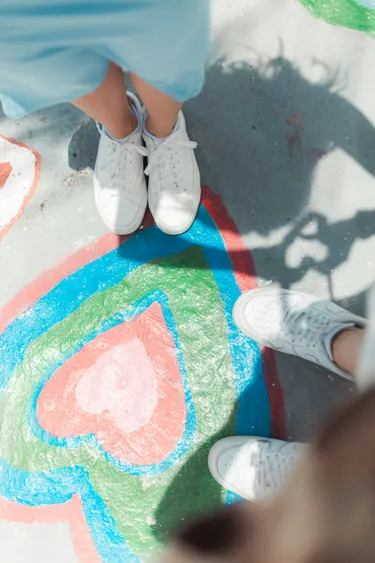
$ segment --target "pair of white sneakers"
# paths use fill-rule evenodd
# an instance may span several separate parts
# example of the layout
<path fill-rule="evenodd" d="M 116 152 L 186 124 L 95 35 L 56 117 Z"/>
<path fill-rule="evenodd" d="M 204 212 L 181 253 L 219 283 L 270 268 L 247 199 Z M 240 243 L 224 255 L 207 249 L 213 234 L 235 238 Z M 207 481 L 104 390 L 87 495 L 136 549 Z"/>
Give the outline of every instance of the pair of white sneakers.
<path fill-rule="evenodd" d="M 101 134 L 94 174 L 94 191 L 96 205 L 103 221 L 111 231 L 119 235 L 131 234 L 139 228 L 143 220 L 148 203 L 156 224 L 167 234 L 176 235 L 181 234 L 189 229 L 194 221 L 201 199 L 200 176 L 194 153 L 197 144 L 189 140 L 183 113 L 179 112 L 177 122 L 172 133 L 165 139 L 161 140 L 154 137 L 145 130 L 146 111 L 134 94 L 128 93 L 129 102 L 138 120 L 138 125 L 135 131 L 122 141 L 113 139 L 103 128 L 98 128 Z M 148 158 L 148 166 L 144 169 L 144 157 Z M 148 190 L 145 176 L 149 177 Z"/>
<path fill-rule="evenodd" d="M 347 379 L 353 379 L 350 375 L 344 372 L 333 362 L 332 347 L 333 338 L 341 331 L 347 329 L 364 329 L 368 324 L 366 319 L 354 315 L 329 301 L 321 301 L 313 296 L 302 293 L 275 288 L 265 288 L 248 292 L 241 296 L 234 307 L 233 315 L 235 323 L 242 332 L 262 345 L 278 351 L 303 358 L 322 366 Z M 251 501 L 261 502 L 267 500 L 280 490 L 293 473 L 294 468 L 307 446 L 303 444 L 258 437 L 235 436 L 223 439 L 216 443 L 211 450 L 208 461 L 211 474 L 222 486 Z"/>

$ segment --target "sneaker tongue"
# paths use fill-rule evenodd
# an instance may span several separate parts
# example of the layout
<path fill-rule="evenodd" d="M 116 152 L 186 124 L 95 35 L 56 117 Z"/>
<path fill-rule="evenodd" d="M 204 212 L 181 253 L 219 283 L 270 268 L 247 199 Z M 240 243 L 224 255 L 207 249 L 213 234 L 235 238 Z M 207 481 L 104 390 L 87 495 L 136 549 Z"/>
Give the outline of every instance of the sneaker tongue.
<path fill-rule="evenodd" d="M 270 445 L 268 441 L 257 440 L 248 444 L 248 454 L 249 454 L 251 458 L 253 455 L 260 456 L 264 455 L 269 453 L 270 449 Z"/>
<path fill-rule="evenodd" d="M 151 143 L 156 147 L 160 145 L 165 139 L 163 138 L 158 138 L 151 136 L 150 137 L 150 143 Z"/>
<path fill-rule="evenodd" d="M 155 148 L 160 145 L 163 141 L 164 141 L 169 137 L 159 138 L 157 137 L 152 134 L 146 130 L 144 132 L 144 137 L 147 145 L 151 145 Z"/>

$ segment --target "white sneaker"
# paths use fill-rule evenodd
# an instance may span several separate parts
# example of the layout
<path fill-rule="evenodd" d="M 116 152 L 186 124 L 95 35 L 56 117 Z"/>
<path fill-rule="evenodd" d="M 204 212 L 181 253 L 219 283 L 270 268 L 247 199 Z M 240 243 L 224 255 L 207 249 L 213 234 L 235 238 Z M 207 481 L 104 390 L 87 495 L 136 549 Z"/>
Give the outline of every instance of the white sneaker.
<path fill-rule="evenodd" d="M 137 98 L 129 92 L 128 97 L 137 115 L 138 121 L 138 128 L 122 142 L 116 141 L 109 137 L 103 130 L 99 129 L 101 134 L 94 173 L 94 191 L 96 206 L 104 222 L 111 231 L 119 235 L 124 235 L 132 233 L 137 230 L 143 219 L 147 205 L 147 192 L 144 174 L 144 164 L 143 159 L 147 152 L 142 140 L 143 118 L 144 110 Z"/>
<path fill-rule="evenodd" d="M 276 288 L 265 288 L 250 291 L 244 294 L 237 300 L 233 312 L 233 318 L 239 329 L 245 334 L 262 345 L 284 353 L 300 357 L 322 366 L 341 376 L 353 380 L 351 376 L 340 369 L 333 361 L 331 347 L 331 343 L 334 336 L 346 328 L 358 327 L 363 329 L 367 324 L 366 319 L 357 316 L 343 309 L 330 301 L 321 301 L 316 297 L 303 293 Z"/>
<path fill-rule="evenodd" d="M 148 165 L 144 173 L 149 176 L 148 194 L 149 206 L 156 223 L 162 231 L 168 234 L 175 235 L 181 234 L 188 230 L 193 223 L 197 213 L 201 197 L 200 176 L 194 152 L 197 144 L 189 140 L 186 130 L 186 123 L 183 115 L 180 110 L 174 131 L 165 140 L 159 141 L 145 131 L 144 138 L 149 154 Z"/>
<path fill-rule="evenodd" d="M 263 502 L 279 492 L 286 482 L 306 448 L 303 444 L 256 437 L 237 436 L 235 437 L 225 438 L 217 442 L 210 451 L 208 461 L 210 471 L 214 479 L 223 487 L 250 501 Z"/>

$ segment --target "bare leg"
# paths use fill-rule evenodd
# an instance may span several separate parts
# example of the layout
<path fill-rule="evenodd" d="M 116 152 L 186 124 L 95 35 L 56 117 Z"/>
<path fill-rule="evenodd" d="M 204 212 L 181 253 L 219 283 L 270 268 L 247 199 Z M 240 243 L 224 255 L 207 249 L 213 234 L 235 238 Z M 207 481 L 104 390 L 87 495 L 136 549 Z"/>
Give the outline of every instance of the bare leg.
<path fill-rule="evenodd" d="M 134 86 L 142 100 L 147 110 L 148 114 L 146 125 L 147 130 L 155 136 L 161 138 L 168 136 L 172 131 L 177 119 L 178 113 L 182 107 L 182 103 L 178 102 L 172 98 L 152 87 L 137 76 L 133 74 L 131 78 Z"/>
<path fill-rule="evenodd" d="M 334 361 L 339 368 L 353 376 L 354 376 L 357 365 L 364 341 L 365 337 L 365 329 L 359 329 L 351 330 L 346 329 L 338 333 L 334 338 L 332 342 L 332 353 Z"/>
<path fill-rule="evenodd" d="M 119 139 L 123 139 L 132 133 L 137 126 L 137 120 L 128 102 L 126 87 L 124 76 L 122 69 L 113 63 L 110 63 L 105 79 L 96 90 L 85 96 L 74 101 L 73 104 L 94 119 L 107 128 L 111 135 Z"/>

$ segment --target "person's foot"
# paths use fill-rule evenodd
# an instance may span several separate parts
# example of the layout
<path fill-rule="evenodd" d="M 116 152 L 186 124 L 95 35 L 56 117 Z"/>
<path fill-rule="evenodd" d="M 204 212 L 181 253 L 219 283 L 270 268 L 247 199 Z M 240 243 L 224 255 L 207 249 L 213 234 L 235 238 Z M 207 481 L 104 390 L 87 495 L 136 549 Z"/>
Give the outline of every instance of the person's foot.
<path fill-rule="evenodd" d="M 210 471 L 214 479 L 223 487 L 250 501 L 263 502 L 279 492 L 286 482 L 305 449 L 304 445 L 297 443 L 290 443 L 277 440 L 257 437 L 236 436 L 220 440 L 213 446 L 209 454 L 208 462 Z"/>
<path fill-rule="evenodd" d="M 243 333 L 262 345 L 278 351 L 300 357 L 322 366 L 348 379 L 353 379 L 351 375 L 343 371 L 334 363 L 332 353 L 332 342 L 334 337 L 345 329 L 358 328 L 364 328 L 367 324 L 366 319 L 357 316 L 343 309 L 330 301 L 322 301 L 313 296 L 303 293 L 276 288 L 266 288 L 248 291 L 237 300 L 233 312 L 233 317 L 236 324 Z"/>
<path fill-rule="evenodd" d="M 148 155 L 142 139 L 143 118 L 144 110 L 137 98 L 133 94 L 127 93 L 130 103 L 138 120 L 138 125 L 134 132 L 123 140 L 114 140 L 103 128 L 99 129 L 101 134 L 94 174 L 94 192 L 96 205 L 103 221 L 111 231 L 119 235 L 124 235 L 132 233 L 138 229 L 143 219 L 147 205 L 147 192 L 144 171 L 144 156 Z"/>
<path fill-rule="evenodd" d="M 173 131 L 166 139 L 162 140 L 157 139 L 145 131 L 144 138 L 148 151 L 148 165 L 144 174 L 149 175 L 148 196 L 149 206 L 156 223 L 162 231 L 168 234 L 175 235 L 181 234 L 188 230 L 193 223 L 197 213 L 201 197 L 200 176 L 194 152 L 197 143 L 190 141 L 186 131 L 186 123 L 183 115 L 180 110 L 177 122 Z"/>

